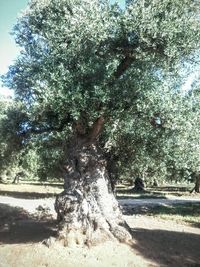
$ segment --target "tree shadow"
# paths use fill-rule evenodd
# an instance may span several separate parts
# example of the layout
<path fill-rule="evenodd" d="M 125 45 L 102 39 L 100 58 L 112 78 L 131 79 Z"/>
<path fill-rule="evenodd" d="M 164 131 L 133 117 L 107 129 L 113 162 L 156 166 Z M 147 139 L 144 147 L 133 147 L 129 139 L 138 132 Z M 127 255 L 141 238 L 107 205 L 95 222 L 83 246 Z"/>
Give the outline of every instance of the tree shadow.
<path fill-rule="evenodd" d="M 29 243 L 33 243 L 40 242 L 47 238 L 51 236 L 56 236 L 56 224 L 55 220 L 48 218 L 44 218 L 39 220 L 36 215 L 32 215 L 23 209 L 18 207 L 13 207 L 7 204 L 0 204 L 0 244 L 8 244 Z"/>
<path fill-rule="evenodd" d="M 198 228 L 200 228 L 200 223 L 198 219 L 200 215 L 200 203 L 181 203 L 183 204 L 162 205 L 163 204 L 153 205 L 145 205 L 138 206 L 124 205 L 123 208 L 123 214 L 126 215 L 133 215 L 133 214 L 137 215 L 158 216 L 164 218 L 173 219 L 177 219 L 177 216 L 180 216 L 182 222 L 188 223 L 192 226 Z"/>
<path fill-rule="evenodd" d="M 132 233 L 135 241 L 133 248 L 140 253 L 146 258 L 151 260 L 159 264 L 159 266 L 182 267 L 200 267 L 200 251 L 199 247 L 200 241 L 200 235 L 191 233 L 184 232 L 180 232 L 161 230 L 153 230 L 138 228 L 132 229 Z"/>
<path fill-rule="evenodd" d="M 64 182 L 53 182 L 49 181 L 51 182 L 36 181 L 36 182 L 28 180 L 24 180 L 20 179 L 18 183 L 13 183 L 12 180 L 9 180 L 5 182 L 2 182 L 0 179 L 0 184 L 6 185 L 10 186 L 8 185 L 25 185 L 42 186 L 47 186 L 55 188 L 55 187 L 57 188 L 61 188 L 62 190 Z"/>
<path fill-rule="evenodd" d="M 31 192 L 18 192 L 14 190 L 13 191 L 1 190 L 0 191 L 0 195 L 4 196 L 8 196 L 17 198 L 30 199 L 49 198 L 54 197 L 58 194 L 56 193 L 50 193 L 46 192 L 48 193 Z"/>
<path fill-rule="evenodd" d="M 154 193 L 156 194 L 152 193 L 148 192 L 149 193 L 137 193 L 133 194 L 135 193 L 128 194 L 128 193 L 120 195 L 117 195 L 116 198 L 119 199 L 166 199 L 168 198 L 164 195 L 159 194 L 161 193 Z"/>
<path fill-rule="evenodd" d="M 190 190 L 191 189 L 187 186 L 177 186 L 171 185 L 173 186 L 160 186 L 154 187 L 150 187 L 148 188 L 152 191 L 156 190 L 157 191 L 162 191 L 177 192 L 189 192 Z"/>
<path fill-rule="evenodd" d="M 54 182 L 41 182 L 43 181 L 39 182 L 34 182 L 28 181 L 28 182 L 26 181 L 25 183 L 23 180 L 21 184 L 27 185 L 42 186 L 47 186 L 55 188 L 55 187 L 57 188 L 61 188 L 62 190 L 64 182 L 65 181 L 61 182 L 56 182 L 58 183 Z"/>
<path fill-rule="evenodd" d="M 143 191 L 135 191 L 133 187 L 124 188 L 123 186 L 122 188 L 118 187 L 116 189 L 116 193 L 119 194 L 131 194 L 134 196 L 140 194 L 140 198 L 151 198 L 161 197 L 165 198 L 167 194 L 170 194 L 176 196 L 188 195 L 191 189 L 190 188 L 190 187 L 171 186 L 159 186 L 157 187 L 148 187 Z"/>
<path fill-rule="evenodd" d="M 198 228 L 200 228 L 200 222 L 192 222 L 190 225 L 193 227 Z"/>
<path fill-rule="evenodd" d="M 147 215 L 151 212 L 149 211 L 154 207 L 147 205 L 149 206 L 145 205 L 135 206 L 128 205 L 124 205 L 120 204 L 122 209 L 123 215 Z"/>

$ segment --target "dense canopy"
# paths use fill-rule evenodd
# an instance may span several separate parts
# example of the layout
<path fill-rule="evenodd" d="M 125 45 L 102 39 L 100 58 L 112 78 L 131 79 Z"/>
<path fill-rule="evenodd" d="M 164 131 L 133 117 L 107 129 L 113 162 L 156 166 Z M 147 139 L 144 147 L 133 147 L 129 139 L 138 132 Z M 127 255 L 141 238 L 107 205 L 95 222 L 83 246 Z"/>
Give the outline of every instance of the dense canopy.
<path fill-rule="evenodd" d="M 133 101 L 141 96 L 144 91 L 152 87 L 157 87 L 159 81 L 158 77 L 165 70 L 178 67 L 176 64 L 191 59 L 194 51 L 199 47 L 199 19 L 198 15 L 199 9 L 198 1 L 178 0 L 174 1 L 168 0 L 156 1 L 135 1 L 123 11 L 116 5 L 110 5 L 108 1 L 101 1 L 97 0 L 87 1 L 74 0 L 70 1 L 63 0 L 53 1 L 32 1 L 15 27 L 14 34 L 17 44 L 22 47 L 21 53 L 14 65 L 10 67 L 6 84 L 15 90 L 16 98 L 22 101 L 27 112 L 26 125 L 22 125 L 23 129 L 30 130 L 60 129 L 64 126 L 82 117 L 87 126 L 102 114 L 107 117 L 118 118 L 122 112 L 131 113 L 137 109 Z"/>

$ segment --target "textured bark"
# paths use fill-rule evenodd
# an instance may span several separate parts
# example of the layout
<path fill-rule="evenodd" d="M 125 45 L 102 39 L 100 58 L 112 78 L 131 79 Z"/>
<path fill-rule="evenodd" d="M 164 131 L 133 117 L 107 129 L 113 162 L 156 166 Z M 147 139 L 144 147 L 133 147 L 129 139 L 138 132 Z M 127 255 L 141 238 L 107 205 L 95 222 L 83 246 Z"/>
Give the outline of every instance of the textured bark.
<path fill-rule="evenodd" d="M 114 196 L 106 169 L 107 165 L 102 153 L 96 142 L 96 138 L 99 134 L 103 124 L 103 120 L 99 119 L 94 124 L 87 138 L 79 135 L 76 136 L 72 142 L 68 150 L 68 158 L 64 164 L 65 176 L 64 191 L 56 198 L 55 208 L 57 212 L 59 222 L 58 239 L 62 240 L 65 246 L 79 244 L 86 244 L 88 245 L 104 241 L 108 239 L 119 240 L 122 242 L 130 242 L 131 238 L 129 231 L 128 226 L 123 219 L 121 211 L 117 201 Z"/>

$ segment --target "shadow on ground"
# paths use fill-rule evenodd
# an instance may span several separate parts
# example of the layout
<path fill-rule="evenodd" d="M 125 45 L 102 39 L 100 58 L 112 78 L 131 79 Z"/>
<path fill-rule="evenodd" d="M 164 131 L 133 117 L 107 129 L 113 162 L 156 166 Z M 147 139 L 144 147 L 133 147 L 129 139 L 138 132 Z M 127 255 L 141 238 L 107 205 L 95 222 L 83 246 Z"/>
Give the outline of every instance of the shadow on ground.
<path fill-rule="evenodd" d="M 30 199 L 45 198 L 49 198 L 54 197 L 58 194 L 54 193 L 46 193 L 30 192 L 17 192 L 14 190 L 12 191 L 0 190 L 0 195 L 4 196 L 8 196 L 17 198 Z"/>
<path fill-rule="evenodd" d="M 153 230 L 138 228 L 132 229 L 132 231 L 135 242 L 133 249 L 147 259 L 157 263 L 160 267 L 164 266 L 177 267 L 200 267 L 200 252 L 199 248 L 200 240 L 200 235 L 191 233 L 160 230 Z M 24 209 L 16 207 L 12 207 L 6 204 L 0 204 L 0 244 L 13 244 L 32 243 L 41 242 L 48 237 L 56 235 L 56 225 L 55 221 L 48 219 L 39 220 L 36 216 L 28 214 Z"/>
<path fill-rule="evenodd" d="M 179 196 L 186 195 L 190 195 L 190 191 L 191 189 L 190 187 L 170 186 L 159 186 L 157 187 L 149 187 L 147 188 L 143 191 L 134 191 L 134 189 L 129 187 L 128 188 L 122 187 L 116 187 L 116 193 L 119 194 L 131 194 L 133 198 L 165 198 L 165 196 L 171 194 L 169 195 Z"/>
<path fill-rule="evenodd" d="M 118 192 L 117 199 L 166 199 L 168 198 L 164 195 L 159 194 L 161 193 L 154 193 L 156 194 L 152 193 L 148 192 L 149 193 L 143 193 L 139 194 L 137 193 L 133 194 L 135 193 L 128 194 L 127 192 L 123 194 L 120 192 Z M 120 194 L 122 195 L 119 195 Z"/>
<path fill-rule="evenodd" d="M 154 187 L 150 187 L 148 188 L 152 191 L 157 190 L 155 191 L 160 191 L 164 192 L 162 191 L 173 192 L 189 192 L 190 190 L 191 189 L 187 187 L 189 186 L 177 186 L 171 185 L 173 186 L 160 186 Z"/>
<path fill-rule="evenodd" d="M 126 206 L 125 204 L 123 207 L 123 214 L 126 215 L 139 215 L 156 216 L 160 217 L 164 219 L 172 219 L 177 220 L 177 216 L 179 216 L 180 217 L 182 222 L 189 223 L 191 227 L 192 226 L 198 228 L 200 228 L 200 219 L 199 221 L 200 215 L 200 203 L 182 203 L 184 204 L 163 205 L 160 204 L 156 205 L 148 205 L 135 206 L 135 207 L 130 205 Z"/>
<path fill-rule="evenodd" d="M 183 232 L 177 232 L 161 230 L 150 230 L 139 228 L 135 228 L 137 229 L 132 229 L 133 236 L 136 241 L 133 247 L 136 250 L 146 258 L 150 259 L 159 264 L 159 266 L 182 267 L 200 267 L 200 252 L 199 248 L 200 240 L 200 235 L 191 233 Z"/>
<path fill-rule="evenodd" d="M 56 232 L 55 228 L 56 226 L 56 222 L 48 218 L 44 218 L 40 220 L 36 216 L 28 214 L 24 209 L 17 207 L 13 207 L 9 205 L 5 204 L 0 204 L 0 244 L 10 244 L 27 243 L 31 243 L 40 242 L 47 238 L 51 236 L 55 236 Z"/>

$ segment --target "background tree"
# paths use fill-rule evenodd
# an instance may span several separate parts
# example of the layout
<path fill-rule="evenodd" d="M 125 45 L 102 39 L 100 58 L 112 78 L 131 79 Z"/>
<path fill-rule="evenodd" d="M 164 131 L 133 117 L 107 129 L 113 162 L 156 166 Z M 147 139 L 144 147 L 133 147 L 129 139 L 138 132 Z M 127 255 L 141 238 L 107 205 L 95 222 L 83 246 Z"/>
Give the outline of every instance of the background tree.
<path fill-rule="evenodd" d="M 124 12 L 116 5 L 110 5 L 107 1 L 57 0 L 31 1 L 28 8 L 15 27 L 14 33 L 17 44 L 22 47 L 21 54 L 9 71 L 4 80 L 7 85 L 15 90 L 16 100 L 22 103 L 26 120 L 19 124 L 20 129 L 19 136 L 24 138 L 21 143 L 34 140 L 35 136 L 43 143 L 52 140 L 61 132 L 66 145 L 63 171 L 65 175 L 64 192 L 56 199 L 56 209 L 60 219 L 59 238 L 67 243 L 71 240 L 77 243 L 94 241 L 110 238 L 116 238 L 122 241 L 127 241 L 131 238 L 111 189 L 104 150 L 113 129 L 124 122 L 130 124 L 130 118 L 136 113 L 138 117 L 143 114 L 145 94 L 150 89 L 155 91 L 162 82 L 159 76 L 164 76 L 168 71 L 175 72 L 177 64 L 190 58 L 192 53 L 196 50 L 199 43 L 199 4 L 195 1 L 175 0 L 134 1 Z M 152 113 L 155 125 L 161 114 Z M 149 120 L 140 123 L 144 128 L 153 121 Z M 155 101 L 153 110 L 157 110 Z M 107 142 L 102 137 L 107 135 Z"/>
<path fill-rule="evenodd" d="M 19 171 L 19 167 L 20 155 L 22 152 L 22 138 L 18 135 L 19 125 L 22 120 L 20 109 L 20 104 L 16 104 L 12 99 L 1 97 L 0 102 L 0 176 L 2 181 L 6 181 L 7 177 L 11 175 L 14 179 L 16 173 Z"/>
<path fill-rule="evenodd" d="M 139 117 L 133 115 L 129 120 L 122 121 L 118 128 L 113 135 L 112 144 L 112 150 L 118 160 L 118 166 L 122 173 L 122 178 L 124 173 L 133 180 L 138 177 L 144 178 L 147 182 L 151 183 L 155 178 L 161 181 L 177 181 L 193 179 L 197 179 L 199 171 L 199 110 L 199 87 L 198 83 L 192 89 L 187 92 L 177 90 L 176 85 L 163 83 L 163 85 L 152 90 L 148 90 L 141 101 L 137 98 L 137 103 L 140 107 L 142 111 Z"/>

